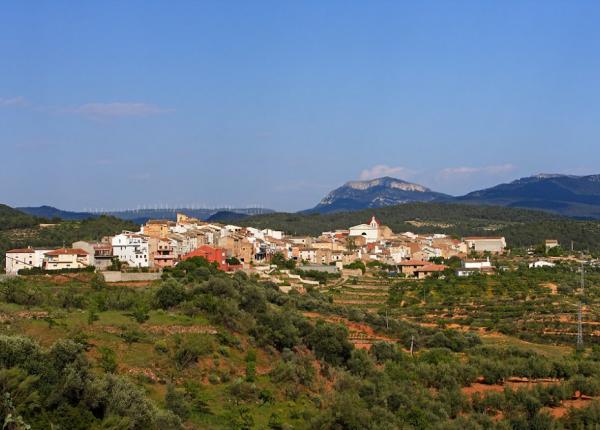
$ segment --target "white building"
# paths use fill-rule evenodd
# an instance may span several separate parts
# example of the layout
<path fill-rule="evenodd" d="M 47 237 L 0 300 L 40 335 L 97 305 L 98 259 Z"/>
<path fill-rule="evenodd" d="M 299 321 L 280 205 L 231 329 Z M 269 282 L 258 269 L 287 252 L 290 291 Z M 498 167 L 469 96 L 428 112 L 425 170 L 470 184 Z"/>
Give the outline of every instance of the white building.
<path fill-rule="evenodd" d="M 149 246 L 148 237 L 142 235 L 137 233 L 128 232 L 124 232 L 113 237 L 111 242 L 113 250 L 113 255 L 118 258 L 120 262 L 125 263 L 131 267 L 149 267 Z"/>
<path fill-rule="evenodd" d="M 284 236 L 284 235 L 283 231 L 274 230 L 270 229 L 266 229 L 262 230 L 262 232 L 265 237 L 270 237 L 278 240 L 282 240 Z"/>
<path fill-rule="evenodd" d="M 317 261 L 317 250 L 313 248 L 307 248 L 305 249 L 301 249 L 299 253 L 300 259 L 302 261 L 306 261 L 312 263 L 316 263 Z"/>
<path fill-rule="evenodd" d="M 389 254 L 394 263 L 399 263 L 405 259 L 409 259 L 411 255 L 411 251 L 409 247 L 402 245 L 392 246 L 389 249 Z"/>
<path fill-rule="evenodd" d="M 487 259 L 483 260 L 465 260 L 464 263 L 464 268 L 467 269 L 475 269 L 480 270 L 488 268 L 492 268 L 492 265 L 488 257 Z"/>
<path fill-rule="evenodd" d="M 373 216 L 369 224 L 361 224 L 356 226 L 350 227 L 349 232 L 350 230 L 349 237 L 363 237 L 366 239 L 366 243 L 371 243 L 376 242 L 379 238 L 379 230 L 380 224 L 378 220 Z"/>
<path fill-rule="evenodd" d="M 550 262 L 548 261 L 540 260 L 531 263 L 527 266 L 530 268 L 540 268 L 551 267 L 555 267 L 555 263 Z"/>
<path fill-rule="evenodd" d="M 50 251 L 49 249 L 36 249 L 28 247 L 30 248 L 17 249 L 13 249 L 6 252 L 5 261 L 5 270 L 7 274 L 14 275 L 18 274 L 18 271 L 22 269 L 42 268 L 43 264 L 44 254 Z"/>

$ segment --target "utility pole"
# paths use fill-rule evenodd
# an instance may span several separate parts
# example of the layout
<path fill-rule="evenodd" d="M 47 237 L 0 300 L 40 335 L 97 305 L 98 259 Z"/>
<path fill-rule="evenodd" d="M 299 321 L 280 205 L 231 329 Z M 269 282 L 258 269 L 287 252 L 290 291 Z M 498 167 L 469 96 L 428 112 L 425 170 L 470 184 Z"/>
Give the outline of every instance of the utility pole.
<path fill-rule="evenodd" d="M 413 356 L 414 342 L 414 335 L 411 335 L 411 339 L 410 352 L 411 356 Z"/>
<path fill-rule="evenodd" d="M 582 262 L 581 269 L 581 289 L 580 294 L 581 294 L 578 307 L 578 316 L 577 339 L 577 350 L 583 350 L 583 336 L 582 321 L 583 317 L 582 312 L 582 297 L 584 293 L 585 284 L 584 271 L 584 266 Z"/>

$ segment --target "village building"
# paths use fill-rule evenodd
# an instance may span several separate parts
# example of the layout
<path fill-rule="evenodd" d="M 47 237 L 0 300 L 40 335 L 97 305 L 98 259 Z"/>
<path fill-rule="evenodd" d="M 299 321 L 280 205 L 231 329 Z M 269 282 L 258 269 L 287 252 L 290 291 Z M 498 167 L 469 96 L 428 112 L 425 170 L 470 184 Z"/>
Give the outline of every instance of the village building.
<path fill-rule="evenodd" d="M 507 245 L 504 237 L 465 237 L 463 239 L 467 246 L 469 252 L 474 252 L 481 253 L 488 252 L 494 254 L 503 254 Z"/>
<path fill-rule="evenodd" d="M 402 274 L 408 277 L 413 277 L 419 269 L 429 264 L 428 262 L 420 260 L 407 260 L 401 262 L 398 264 L 400 268 Z"/>
<path fill-rule="evenodd" d="M 539 260 L 534 262 L 533 262 L 528 265 L 529 268 L 551 268 L 556 266 L 556 264 L 555 263 L 543 260 Z"/>
<path fill-rule="evenodd" d="M 227 257 L 226 250 L 222 248 L 214 247 L 207 245 L 203 245 L 181 257 L 183 261 L 184 261 L 194 257 L 201 257 L 212 263 L 217 263 L 219 270 L 228 270 Z"/>
<path fill-rule="evenodd" d="M 391 237 L 393 233 L 390 228 L 381 224 L 379 220 L 377 220 L 375 216 L 373 216 L 368 224 L 361 224 L 356 226 L 350 227 L 349 232 L 349 237 L 364 237 L 367 243 L 375 242 L 379 240 L 384 239 Z"/>
<path fill-rule="evenodd" d="M 46 270 L 83 269 L 90 266 L 90 256 L 84 249 L 76 249 L 63 248 L 54 250 L 45 253 L 42 268 Z"/>
<path fill-rule="evenodd" d="M 299 260 L 311 263 L 317 263 L 317 250 L 313 248 L 302 248 L 304 249 L 300 249 L 299 256 Z"/>
<path fill-rule="evenodd" d="M 138 233 L 124 232 L 113 237 L 111 243 L 113 251 L 113 255 L 119 259 L 119 261 L 131 267 L 137 267 L 141 268 L 150 266 L 149 249 L 148 237 Z"/>
<path fill-rule="evenodd" d="M 112 247 L 109 243 L 101 242 L 77 241 L 72 244 L 72 248 L 78 249 L 82 249 L 87 252 L 90 257 L 90 264 L 98 270 L 105 270 L 112 265 L 112 260 L 113 256 Z"/>
<path fill-rule="evenodd" d="M 244 263 L 251 263 L 254 259 L 254 248 L 252 243 L 244 236 L 238 233 L 233 233 L 226 236 L 221 236 L 219 239 L 219 247 L 224 248 L 226 251 L 228 257 L 234 257 Z"/>
<path fill-rule="evenodd" d="M 462 267 L 456 271 L 457 276 L 462 277 L 470 276 L 477 273 L 492 274 L 495 272 L 496 268 L 492 264 L 489 258 L 484 259 L 467 259 L 462 262 Z"/>
<path fill-rule="evenodd" d="M 394 264 L 399 263 L 404 260 L 411 258 L 411 248 L 402 244 L 393 244 L 389 246 L 388 251 L 390 259 L 392 260 Z"/>
<path fill-rule="evenodd" d="M 435 274 L 440 274 L 446 270 L 449 266 L 434 264 L 428 264 L 420 267 L 414 271 L 414 276 L 418 279 L 423 279 L 431 276 Z"/>
<path fill-rule="evenodd" d="M 481 270 L 488 269 L 492 268 L 492 264 L 489 258 L 485 259 L 470 259 L 464 260 L 463 265 L 464 268 L 469 269 L 474 269 Z"/>
<path fill-rule="evenodd" d="M 7 250 L 5 257 L 5 272 L 10 275 L 14 275 L 18 274 L 19 270 L 37 268 L 42 268 L 43 264 L 44 254 L 50 251 L 50 249 L 38 249 L 29 247 L 27 248 Z"/>
<path fill-rule="evenodd" d="M 174 222 L 165 220 L 148 220 L 146 224 L 142 226 L 141 230 L 141 234 L 146 236 L 158 238 L 162 237 L 166 237 L 170 232 L 170 227 L 174 227 L 176 225 Z"/>
<path fill-rule="evenodd" d="M 150 267 L 160 268 L 171 267 L 175 266 L 176 260 L 176 256 L 174 250 L 177 242 L 167 237 L 150 237 L 148 240 L 148 246 L 150 262 Z"/>

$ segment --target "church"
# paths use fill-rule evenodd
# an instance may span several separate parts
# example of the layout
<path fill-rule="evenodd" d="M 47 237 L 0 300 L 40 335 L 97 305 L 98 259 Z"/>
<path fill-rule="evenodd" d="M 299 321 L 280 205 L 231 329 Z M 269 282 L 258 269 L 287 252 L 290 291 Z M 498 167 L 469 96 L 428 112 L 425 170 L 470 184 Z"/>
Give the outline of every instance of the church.
<path fill-rule="evenodd" d="M 390 228 L 386 226 L 381 224 L 379 220 L 373 215 L 369 223 L 367 224 L 360 224 L 356 226 L 350 227 L 349 232 L 350 230 L 349 237 L 364 237 L 367 243 L 373 243 L 383 239 L 387 238 L 393 234 Z"/>

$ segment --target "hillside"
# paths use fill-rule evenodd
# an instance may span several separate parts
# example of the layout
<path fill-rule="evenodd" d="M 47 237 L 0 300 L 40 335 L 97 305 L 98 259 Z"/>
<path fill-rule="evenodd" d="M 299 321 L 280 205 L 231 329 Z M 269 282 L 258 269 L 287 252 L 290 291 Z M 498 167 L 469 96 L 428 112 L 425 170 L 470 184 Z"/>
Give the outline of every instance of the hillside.
<path fill-rule="evenodd" d="M 575 353 L 576 314 L 572 296 L 577 280 L 570 265 L 542 271 L 522 268 L 483 277 L 434 279 L 419 282 L 401 278 L 387 279 L 372 271 L 359 279 L 340 281 L 304 293 L 283 294 L 273 283 L 239 273 L 227 275 L 201 259 L 193 259 L 165 272 L 164 279 L 144 286 L 108 285 L 93 274 L 35 276 L 0 281 L 0 370 L 0 387 L 5 401 L 0 404 L 0 422 L 8 422 L 7 430 L 84 429 L 178 430 L 283 429 L 311 430 L 470 429 L 565 429 L 596 428 L 600 423 L 598 409 L 600 368 L 597 349 L 598 289 L 590 288 L 584 328 L 585 348 Z M 600 280 L 600 272 L 589 270 L 588 279 L 595 286 Z"/>
<path fill-rule="evenodd" d="M 592 221 L 579 221 L 544 212 L 496 206 L 480 206 L 461 204 L 431 203 L 408 203 L 402 205 L 331 214 L 303 214 L 279 213 L 250 217 L 237 222 L 241 225 L 280 229 L 292 234 L 303 235 L 317 235 L 324 231 L 347 228 L 368 221 L 373 214 L 396 232 L 409 231 L 420 233 L 444 233 L 460 237 L 468 235 L 504 235 L 511 246 L 525 246 L 537 244 L 548 238 L 558 239 L 561 243 L 568 244 L 573 240 L 576 249 L 600 249 L 600 223 Z"/>
<path fill-rule="evenodd" d="M 356 210 L 367 208 L 375 208 L 413 202 L 425 202 L 450 197 L 444 194 L 435 192 L 423 186 L 390 177 L 384 177 L 365 181 L 351 181 L 332 191 L 320 201 L 318 205 L 305 212 L 312 213 L 327 213 Z"/>
<path fill-rule="evenodd" d="M 236 221 L 241 220 L 248 217 L 249 215 L 241 213 L 229 211 L 219 211 L 205 219 L 208 222 L 219 222 L 224 223 Z"/>
<path fill-rule="evenodd" d="M 45 221 L 44 220 L 12 208 L 6 205 L 0 204 L 0 231 L 13 229 L 16 228 L 26 228 L 35 226 Z"/>
<path fill-rule="evenodd" d="M 552 174 L 542 174 L 519 179 L 507 184 L 502 184 L 489 188 L 472 192 L 464 196 L 454 198 L 453 201 L 471 204 L 483 204 L 536 209 L 552 212 L 572 217 L 600 219 L 600 175 L 581 176 Z"/>
<path fill-rule="evenodd" d="M 40 206 L 38 207 L 22 207 L 16 208 L 20 211 L 37 217 L 42 217 L 48 219 L 59 219 L 68 221 L 77 220 L 81 220 L 98 216 L 94 214 L 86 212 L 77 212 L 61 210 L 51 206 Z"/>

